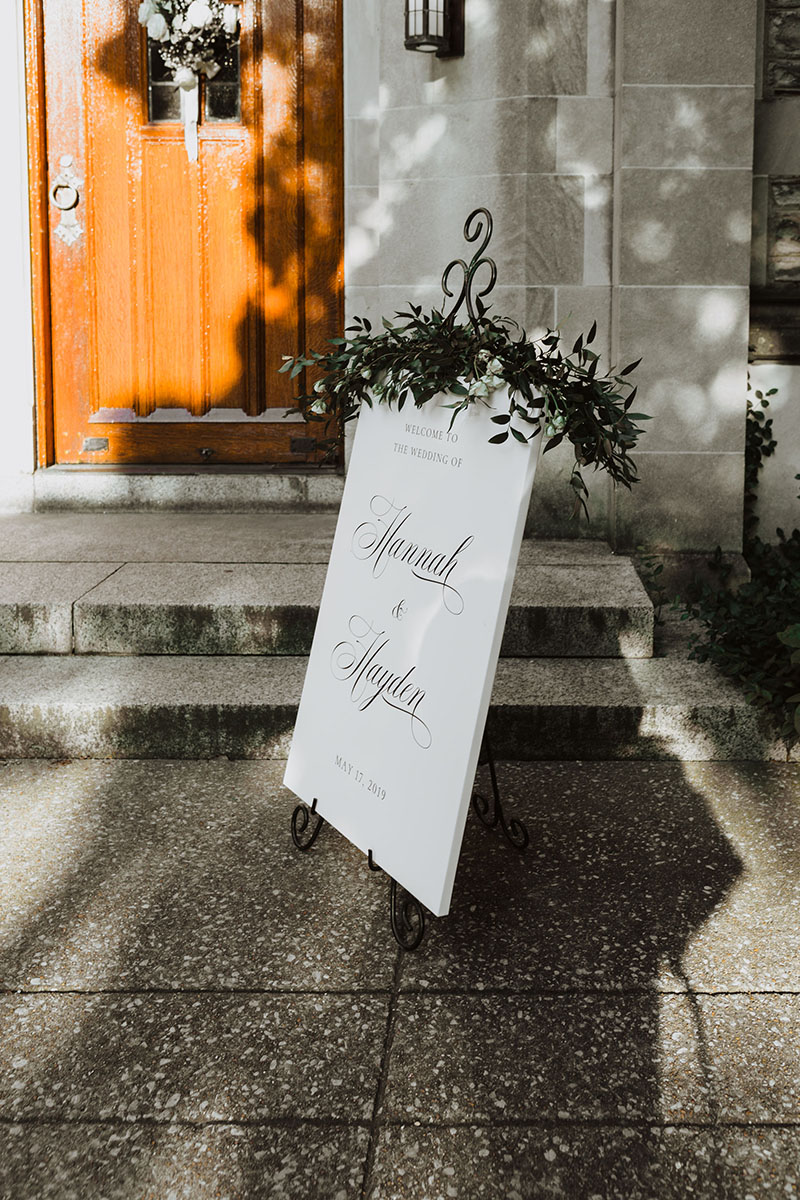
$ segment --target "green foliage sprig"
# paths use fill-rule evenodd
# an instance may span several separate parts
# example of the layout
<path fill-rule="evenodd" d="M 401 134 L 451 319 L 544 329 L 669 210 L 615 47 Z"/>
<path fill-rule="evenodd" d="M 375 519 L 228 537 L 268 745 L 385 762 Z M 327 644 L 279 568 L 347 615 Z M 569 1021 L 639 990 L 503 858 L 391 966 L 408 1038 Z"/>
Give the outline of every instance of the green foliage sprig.
<path fill-rule="evenodd" d="M 311 368 L 315 379 L 311 389 L 297 397 L 298 410 L 307 421 L 335 421 L 336 435 L 328 439 L 329 448 L 335 447 L 346 423 L 357 416 L 362 404 L 383 403 L 421 407 L 442 392 L 452 395 L 453 420 L 471 404 L 484 403 L 500 388 L 506 387 L 508 406 L 490 418 L 499 428 L 489 441 L 502 444 L 510 437 L 524 443 L 544 432 L 547 452 L 565 440 L 572 444 L 575 462 L 570 476 L 575 513 L 586 508 L 587 488 L 580 471 L 588 467 L 606 470 L 614 480 L 629 489 L 638 479 L 631 453 L 642 431 L 634 422 L 649 419 L 646 414 L 630 412 L 637 390 L 627 378 L 638 365 L 638 360 L 617 373 L 600 374 L 599 357 L 590 347 L 596 335 L 596 322 L 587 335 L 578 337 L 568 355 L 561 350 L 561 334 L 555 329 L 538 341 L 530 340 L 516 322 L 482 313 L 479 326 L 451 324 L 438 310 L 426 312 L 412 304 L 407 312 L 396 312 L 397 325 L 383 318 L 383 330 L 375 335 L 367 318 L 356 318 L 344 337 L 331 339 L 332 349 L 294 358 L 287 356 L 281 369 L 294 377 Z"/>

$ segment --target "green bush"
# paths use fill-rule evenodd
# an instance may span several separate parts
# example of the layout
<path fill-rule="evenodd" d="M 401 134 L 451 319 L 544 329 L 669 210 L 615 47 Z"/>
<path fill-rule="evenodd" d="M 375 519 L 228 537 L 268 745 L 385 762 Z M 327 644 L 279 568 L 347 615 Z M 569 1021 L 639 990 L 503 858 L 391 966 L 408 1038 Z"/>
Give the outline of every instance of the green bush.
<path fill-rule="evenodd" d="M 742 685 L 748 701 L 770 714 L 788 750 L 800 739 L 800 568 L 800 531 L 796 528 L 787 536 L 779 528 L 777 544 L 766 543 L 757 535 L 755 507 L 759 473 L 764 458 L 772 454 L 776 444 L 772 436 L 772 421 L 765 415 L 773 389 L 765 394 L 755 391 L 755 403 L 748 397 L 745 467 L 744 553 L 752 578 L 734 592 L 726 589 L 722 554 L 719 547 L 710 565 L 717 567 L 719 586 L 700 583 L 683 614 L 699 619 L 705 632 L 692 638 L 691 658 L 711 662 Z"/>

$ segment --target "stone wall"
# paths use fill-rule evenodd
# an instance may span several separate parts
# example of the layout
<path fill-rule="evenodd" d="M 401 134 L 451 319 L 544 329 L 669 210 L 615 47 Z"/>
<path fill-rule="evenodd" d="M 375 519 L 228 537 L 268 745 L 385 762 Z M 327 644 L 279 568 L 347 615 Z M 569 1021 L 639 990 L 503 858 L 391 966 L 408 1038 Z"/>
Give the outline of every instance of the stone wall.
<path fill-rule="evenodd" d="M 751 196 L 756 0 L 669 0 L 547 0 L 466 0 L 466 56 L 444 61 L 403 50 L 400 0 L 349 0 L 346 6 L 347 311 L 388 315 L 408 297 L 439 304 L 439 278 L 445 262 L 463 252 L 462 225 L 470 209 L 485 204 L 496 217 L 492 249 L 500 272 L 494 309 L 522 321 L 531 333 L 558 323 L 569 337 L 598 320 L 600 352 L 620 363 L 643 355 L 641 407 L 654 415 L 639 462 L 643 481 L 631 494 L 615 495 L 599 476 L 592 487 L 593 536 L 610 536 L 621 549 L 643 543 L 675 549 L 740 548 Z M 558 451 L 544 460 L 531 511 L 530 531 L 543 536 L 586 536 L 586 527 L 569 520 L 569 454 Z"/>

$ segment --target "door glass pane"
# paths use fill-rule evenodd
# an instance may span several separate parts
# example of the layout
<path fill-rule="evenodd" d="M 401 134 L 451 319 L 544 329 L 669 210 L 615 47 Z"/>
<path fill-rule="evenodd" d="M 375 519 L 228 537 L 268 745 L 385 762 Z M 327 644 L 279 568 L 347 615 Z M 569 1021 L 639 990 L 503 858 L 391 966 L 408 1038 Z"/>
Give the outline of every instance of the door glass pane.
<path fill-rule="evenodd" d="M 240 56 L 238 43 L 231 47 L 220 61 L 220 70 L 213 78 L 205 81 L 204 118 L 210 122 L 241 122 Z"/>
<path fill-rule="evenodd" d="M 177 88 L 172 79 L 172 72 L 163 61 L 158 44 L 149 39 L 147 43 L 148 51 L 148 117 L 150 122 L 171 122 L 180 121 L 180 99 Z"/>

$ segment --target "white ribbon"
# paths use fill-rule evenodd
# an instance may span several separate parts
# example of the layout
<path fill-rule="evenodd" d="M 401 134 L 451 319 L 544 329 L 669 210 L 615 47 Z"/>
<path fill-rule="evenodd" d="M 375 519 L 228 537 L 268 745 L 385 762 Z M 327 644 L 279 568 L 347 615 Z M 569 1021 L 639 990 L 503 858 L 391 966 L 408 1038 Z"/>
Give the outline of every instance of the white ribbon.
<path fill-rule="evenodd" d="M 199 88 L 197 76 L 193 74 L 193 83 L 188 87 L 183 83 L 179 86 L 181 113 L 181 118 L 184 128 L 184 142 L 189 162 L 196 162 L 198 158 L 198 134 L 197 129 L 199 114 Z"/>

